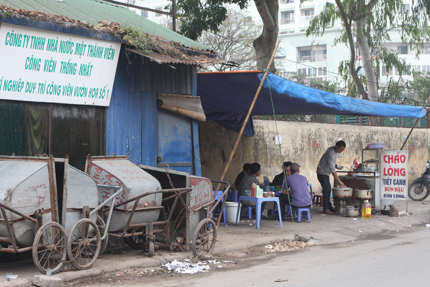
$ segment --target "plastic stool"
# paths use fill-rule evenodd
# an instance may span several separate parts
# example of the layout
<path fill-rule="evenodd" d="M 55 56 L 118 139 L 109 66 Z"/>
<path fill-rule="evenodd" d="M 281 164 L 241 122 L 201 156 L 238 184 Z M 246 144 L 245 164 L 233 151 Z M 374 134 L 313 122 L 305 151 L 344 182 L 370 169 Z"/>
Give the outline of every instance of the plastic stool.
<path fill-rule="evenodd" d="M 314 205 L 322 206 L 322 194 L 317 194 L 319 195 L 314 195 L 313 202 Z"/>
<path fill-rule="evenodd" d="M 311 220 L 310 209 L 308 208 L 297 208 L 299 209 L 294 209 L 294 218 L 297 218 L 297 222 L 300 223 L 302 218 L 302 214 L 303 212 L 307 212 L 307 218 L 310 224 Z"/>

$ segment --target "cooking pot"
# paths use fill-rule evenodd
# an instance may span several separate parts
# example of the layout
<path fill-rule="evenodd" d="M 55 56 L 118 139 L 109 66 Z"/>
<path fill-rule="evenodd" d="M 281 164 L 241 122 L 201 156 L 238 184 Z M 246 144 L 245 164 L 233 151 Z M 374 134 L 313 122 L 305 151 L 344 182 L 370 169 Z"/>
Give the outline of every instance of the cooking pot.
<path fill-rule="evenodd" d="M 372 198 L 372 190 L 368 189 L 370 190 L 366 190 L 362 189 L 364 190 L 355 189 L 355 195 L 357 199 L 363 199 L 361 200 L 370 199 Z"/>
<path fill-rule="evenodd" d="M 353 193 L 353 189 L 349 187 L 341 187 L 339 188 L 332 188 L 333 194 L 333 198 L 348 198 L 352 197 Z"/>
<path fill-rule="evenodd" d="M 347 216 L 350 217 L 358 217 L 359 215 L 359 208 L 354 206 L 347 206 Z"/>

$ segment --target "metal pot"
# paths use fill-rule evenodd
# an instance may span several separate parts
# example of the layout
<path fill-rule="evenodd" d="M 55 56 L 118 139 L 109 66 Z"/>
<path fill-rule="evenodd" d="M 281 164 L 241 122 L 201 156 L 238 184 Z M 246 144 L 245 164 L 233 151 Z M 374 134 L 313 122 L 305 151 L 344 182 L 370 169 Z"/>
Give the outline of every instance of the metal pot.
<path fill-rule="evenodd" d="M 358 217 L 359 215 L 359 208 L 354 206 L 347 206 L 347 216 L 350 217 Z"/>
<path fill-rule="evenodd" d="M 333 194 L 333 198 L 348 198 L 352 197 L 353 193 L 353 189 L 349 187 L 342 187 L 340 188 L 332 188 Z"/>
<path fill-rule="evenodd" d="M 355 189 L 355 193 L 356 199 L 360 199 L 364 200 L 367 199 L 371 199 L 372 197 L 372 190 L 368 189 L 370 190 L 363 190 Z"/>

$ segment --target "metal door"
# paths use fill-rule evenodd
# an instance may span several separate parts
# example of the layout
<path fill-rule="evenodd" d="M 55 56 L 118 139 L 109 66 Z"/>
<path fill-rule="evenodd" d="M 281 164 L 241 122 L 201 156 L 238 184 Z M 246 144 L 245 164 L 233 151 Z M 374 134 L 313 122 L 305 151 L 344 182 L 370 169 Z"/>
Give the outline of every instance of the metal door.
<path fill-rule="evenodd" d="M 166 168 L 168 165 L 171 169 L 179 171 L 188 172 L 194 175 L 193 154 L 192 129 L 192 121 L 190 118 L 162 109 L 158 109 L 158 159 L 157 157 L 158 167 Z"/>

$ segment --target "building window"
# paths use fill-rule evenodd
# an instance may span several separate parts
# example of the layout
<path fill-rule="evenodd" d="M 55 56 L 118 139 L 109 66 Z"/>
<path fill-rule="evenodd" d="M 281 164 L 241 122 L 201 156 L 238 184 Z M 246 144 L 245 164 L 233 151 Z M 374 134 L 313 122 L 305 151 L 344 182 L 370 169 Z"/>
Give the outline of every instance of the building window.
<path fill-rule="evenodd" d="M 281 24 L 293 24 L 294 22 L 294 11 L 282 11 L 281 14 Z"/>
<path fill-rule="evenodd" d="M 308 74 L 307 73 L 307 69 L 305 68 L 301 69 L 298 69 L 298 73 L 304 75 Z"/>
<path fill-rule="evenodd" d="M 420 72 L 421 70 L 421 66 L 419 65 L 412 65 L 412 70 L 415 71 Z"/>
<path fill-rule="evenodd" d="M 422 65 L 422 72 L 425 73 L 427 72 L 428 74 L 430 71 L 430 65 Z"/>
<path fill-rule="evenodd" d="M 310 49 L 305 49 L 307 50 L 300 50 L 299 53 L 300 57 L 299 62 L 313 62 L 315 61 L 315 57 L 314 56 L 315 52 Z"/>
<path fill-rule="evenodd" d="M 319 68 L 318 69 L 318 75 L 319 77 L 323 76 L 327 76 L 327 67 L 321 67 Z"/>
<path fill-rule="evenodd" d="M 381 69 L 381 76 L 387 76 L 388 75 L 387 71 L 386 66 L 382 66 Z"/>
<path fill-rule="evenodd" d="M 301 12 L 301 22 L 309 22 L 312 18 L 314 14 L 314 8 L 309 8 L 311 9 L 302 9 Z"/>
<path fill-rule="evenodd" d="M 294 0 L 280 0 L 280 3 L 283 4 L 294 3 Z"/>
<path fill-rule="evenodd" d="M 410 6 L 410 4 L 402 4 L 404 5 L 400 8 L 399 13 L 400 14 L 407 14 L 405 15 L 409 14 Z"/>
<path fill-rule="evenodd" d="M 69 162 L 72 166 L 81 170 L 85 170 L 85 159 L 88 154 L 95 155 L 101 155 L 105 153 L 104 147 L 105 123 L 105 107 L 46 104 L 27 102 L 8 101 L 2 100 L 0 103 L 0 123 L 2 123 L 0 130 L 0 154 L 5 155 L 9 155 L 13 153 L 20 156 L 34 156 L 42 153 L 51 154 L 55 157 L 62 157 L 69 156 Z"/>
<path fill-rule="evenodd" d="M 298 62 L 317 62 L 326 61 L 327 59 L 327 52 L 326 45 L 319 45 L 317 46 L 309 46 L 298 48 L 298 56 L 299 54 Z"/>
<path fill-rule="evenodd" d="M 312 77 L 317 76 L 317 69 L 315 68 L 308 68 L 308 75 Z"/>
<path fill-rule="evenodd" d="M 408 54 L 408 46 L 398 46 L 397 48 L 398 54 Z"/>

